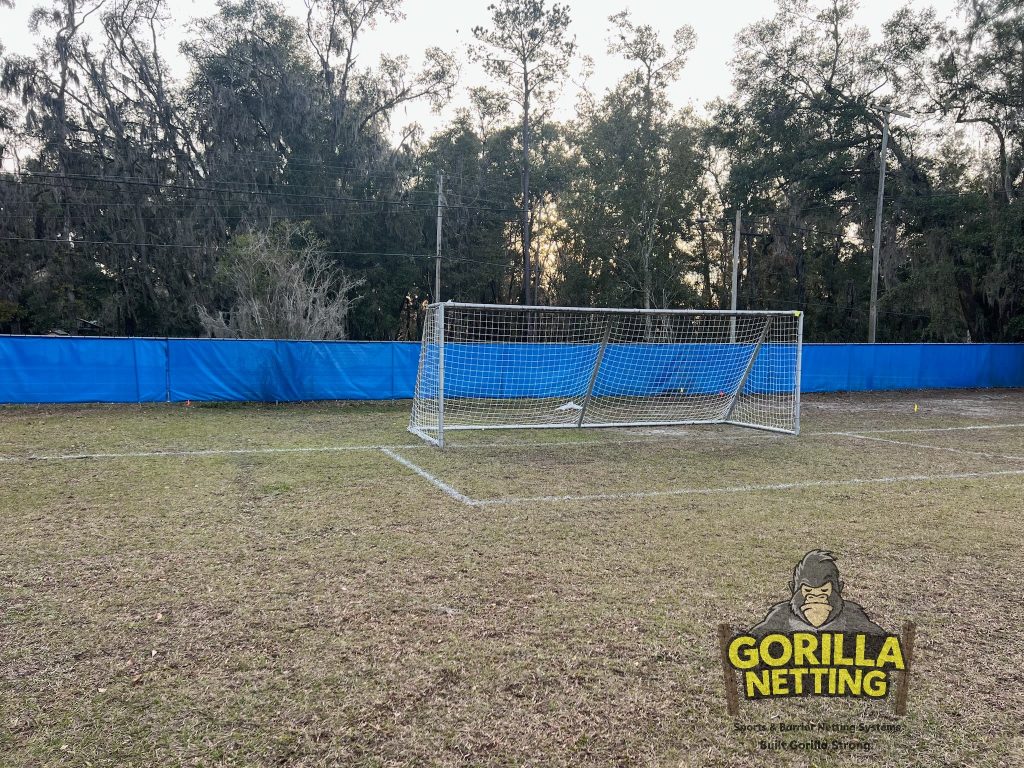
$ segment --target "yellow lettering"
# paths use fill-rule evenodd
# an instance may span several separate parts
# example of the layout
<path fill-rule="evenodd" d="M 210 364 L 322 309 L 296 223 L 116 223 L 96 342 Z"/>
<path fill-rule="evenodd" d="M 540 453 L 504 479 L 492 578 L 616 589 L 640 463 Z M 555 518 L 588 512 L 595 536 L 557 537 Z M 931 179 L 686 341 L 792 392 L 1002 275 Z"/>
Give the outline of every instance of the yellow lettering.
<path fill-rule="evenodd" d="M 745 681 L 746 695 L 747 699 L 755 697 L 754 689 L 756 688 L 758 693 L 763 696 L 771 696 L 771 690 L 770 678 L 768 669 L 759 673 L 752 671 L 747 671 L 744 677 Z"/>
<path fill-rule="evenodd" d="M 750 636 L 738 636 L 731 641 L 728 653 L 729 660 L 733 667 L 740 670 L 750 669 L 758 665 L 758 657 L 756 649 L 756 639 Z"/>
<path fill-rule="evenodd" d="M 856 635 L 855 652 L 855 658 L 854 665 L 860 667 L 871 667 L 875 666 L 875 661 L 871 658 L 866 656 L 866 642 L 867 636 L 863 634 Z"/>
<path fill-rule="evenodd" d="M 833 664 L 849 666 L 853 665 L 853 659 L 850 658 L 843 655 L 843 647 L 845 635 L 838 633 L 834 635 L 834 651 Z"/>
<path fill-rule="evenodd" d="M 787 675 L 789 670 L 776 668 L 771 670 L 772 696 L 784 696 L 789 694 Z"/>
<path fill-rule="evenodd" d="M 818 640 L 817 636 L 811 633 L 796 633 L 793 638 L 794 642 L 794 655 L 793 662 L 795 666 L 818 666 L 818 661 L 816 655 Z"/>
<path fill-rule="evenodd" d="M 795 695 L 803 695 L 803 679 L 808 671 L 806 668 L 793 668 L 791 672 L 794 684 L 794 689 L 793 691 Z"/>
<path fill-rule="evenodd" d="M 901 647 L 898 636 L 887 636 L 877 658 L 876 663 L 879 668 L 889 664 L 898 670 L 905 670 L 905 665 Z"/>
<path fill-rule="evenodd" d="M 887 673 L 883 671 L 875 669 L 871 670 L 864 674 L 863 683 L 863 690 L 865 695 L 874 698 L 880 698 L 886 695 L 888 682 Z"/>
<path fill-rule="evenodd" d="M 779 634 L 769 634 L 762 639 L 759 648 L 760 655 L 762 662 L 768 666 L 775 667 L 782 667 L 788 663 L 792 655 L 792 648 L 791 644 L 786 636 Z M 781 646 L 781 651 L 779 655 L 773 657 L 771 650 L 773 645 L 777 645 Z"/>
<path fill-rule="evenodd" d="M 855 696 L 860 695 L 861 689 L 861 670 L 851 670 L 843 669 L 838 671 L 838 693 L 841 695 L 848 693 Z"/>
<path fill-rule="evenodd" d="M 814 694 L 821 695 L 824 689 L 823 687 L 822 678 L 829 673 L 829 669 L 825 667 L 817 667 L 809 670 L 814 677 Z"/>

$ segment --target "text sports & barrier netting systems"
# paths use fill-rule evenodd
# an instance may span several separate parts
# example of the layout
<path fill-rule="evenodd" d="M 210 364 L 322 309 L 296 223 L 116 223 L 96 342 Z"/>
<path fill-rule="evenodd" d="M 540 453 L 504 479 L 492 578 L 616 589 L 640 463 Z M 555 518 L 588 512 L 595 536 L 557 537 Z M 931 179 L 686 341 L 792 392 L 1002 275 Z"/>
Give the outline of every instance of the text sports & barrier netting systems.
<path fill-rule="evenodd" d="M 791 311 L 638 310 L 468 304 L 451 302 L 429 305 L 425 319 L 410 432 L 443 447 L 446 431 L 481 429 L 626 427 L 724 423 L 794 434 L 799 432 L 802 313 Z"/>

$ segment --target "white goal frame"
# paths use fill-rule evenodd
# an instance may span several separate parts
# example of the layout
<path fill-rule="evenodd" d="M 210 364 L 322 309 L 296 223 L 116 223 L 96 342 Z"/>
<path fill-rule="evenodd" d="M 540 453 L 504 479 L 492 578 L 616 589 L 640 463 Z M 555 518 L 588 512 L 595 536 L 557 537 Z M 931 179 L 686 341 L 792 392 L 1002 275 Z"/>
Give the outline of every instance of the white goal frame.
<path fill-rule="evenodd" d="M 803 315 L 801 311 L 655 310 L 479 304 L 450 302 L 429 304 L 425 319 L 409 431 L 431 444 L 444 447 L 446 432 L 463 430 L 633 427 L 654 427 L 703 424 L 727 424 L 795 435 L 799 434 Z"/>

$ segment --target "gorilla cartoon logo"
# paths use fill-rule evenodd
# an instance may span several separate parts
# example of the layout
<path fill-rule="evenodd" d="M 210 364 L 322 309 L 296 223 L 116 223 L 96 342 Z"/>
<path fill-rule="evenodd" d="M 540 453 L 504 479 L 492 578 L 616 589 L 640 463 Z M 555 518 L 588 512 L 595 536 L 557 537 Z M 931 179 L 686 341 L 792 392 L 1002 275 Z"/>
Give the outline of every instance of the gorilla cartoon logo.
<path fill-rule="evenodd" d="M 790 586 L 791 598 L 772 607 L 764 620 L 750 630 L 751 635 L 760 637 L 773 633 L 812 632 L 842 632 L 886 635 L 886 631 L 870 620 L 861 605 L 842 598 L 843 584 L 832 553 L 822 550 L 814 550 L 807 553 L 796 566 Z"/>

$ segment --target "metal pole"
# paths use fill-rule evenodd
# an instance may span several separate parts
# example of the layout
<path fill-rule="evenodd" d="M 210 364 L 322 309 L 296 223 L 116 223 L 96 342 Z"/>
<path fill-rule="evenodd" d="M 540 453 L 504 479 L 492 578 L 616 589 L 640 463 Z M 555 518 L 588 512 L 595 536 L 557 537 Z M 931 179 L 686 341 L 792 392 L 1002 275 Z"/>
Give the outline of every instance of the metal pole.
<path fill-rule="evenodd" d="M 437 190 L 436 244 L 435 263 L 434 298 L 434 302 L 441 302 L 440 288 L 441 282 L 441 254 L 442 232 L 444 198 L 443 193 L 443 172 L 438 173 Z"/>
<path fill-rule="evenodd" d="M 599 372 L 602 361 L 610 338 L 614 316 L 609 316 L 601 343 L 597 353 L 586 393 L 576 425 L 578 428 L 582 427 L 585 417 L 587 409 L 590 403 L 593 391 Z"/>
<path fill-rule="evenodd" d="M 799 435 L 800 429 L 801 382 L 802 370 L 803 321 L 804 317 L 803 312 L 797 311 L 798 325 L 796 359 L 795 384 L 795 402 L 794 406 L 795 414 L 795 425 L 794 434 Z"/>
<path fill-rule="evenodd" d="M 438 367 L 438 447 L 444 448 L 444 416 L 445 374 L 445 304 L 440 304 L 437 308 L 437 321 L 439 332 Z"/>
<path fill-rule="evenodd" d="M 750 358 L 740 379 L 728 409 L 723 418 L 723 421 L 728 422 L 731 417 L 754 366 L 758 355 L 766 339 L 772 324 L 773 317 L 769 315 L 753 350 Z"/>
<path fill-rule="evenodd" d="M 712 315 L 726 317 L 730 315 L 743 316 L 766 316 L 770 315 L 787 316 L 792 316 L 794 310 L 737 310 L 733 312 L 728 310 L 684 309 L 660 309 L 642 310 L 635 308 L 609 308 L 554 306 L 544 306 L 542 310 L 546 313 L 553 312 L 577 312 L 597 314 L 629 314 L 636 315 L 644 313 L 655 315 Z M 533 308 L 521 305 L 476 303 L 468 302 L 457 302 L 450 300 L 443 303 L 450 308 L 500 310 L 504 312 L 534 312 Z"/>
<path fill-rule="evenodd" d="M 731 291 L 731 311 L 735 312 L 737 308 L 738 278 L 740 243 L 741 219 L 741 210 L 737 208 L 735 219 L 735 224 L 733 250 Z M 733 344 L 736 339 L 736 318 L 733 316 L 730 323 L 730 340 Z"/>
<path fill-rule="evenodd" d="M 888 123 L 889 111 L 883 109 L 883 126 L 882 141 L 879 155 L 880 167 L 875 219 L 872 265 L 869 318 L 868 343 L 876 343 L 877 309 L 881 232 L 885 184 L 886 156 L 889 133 L 889 127 Z"/>

